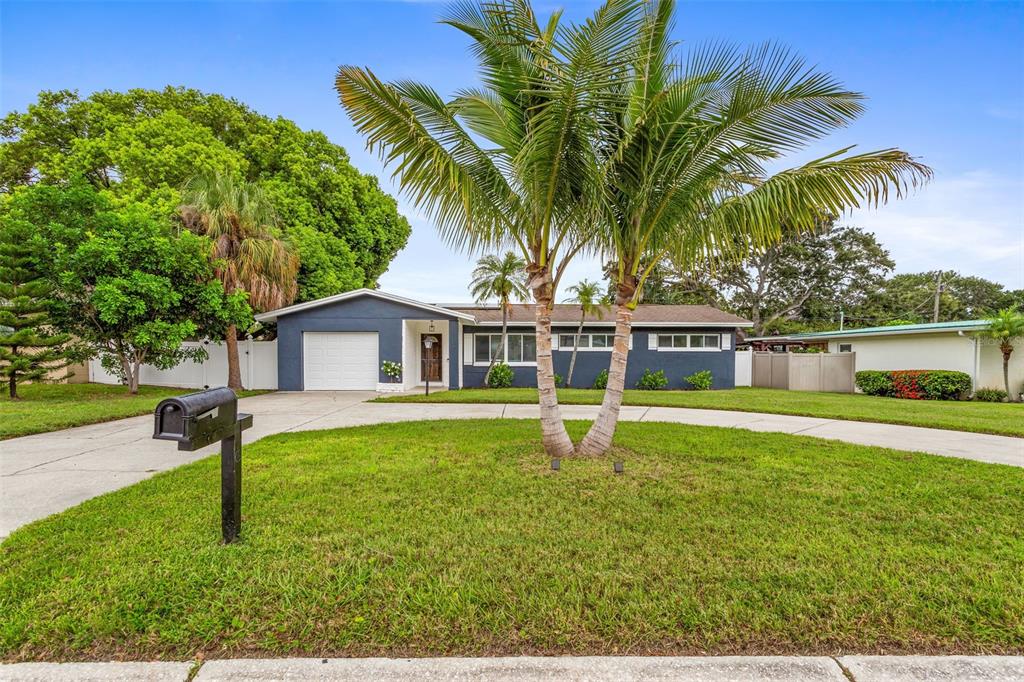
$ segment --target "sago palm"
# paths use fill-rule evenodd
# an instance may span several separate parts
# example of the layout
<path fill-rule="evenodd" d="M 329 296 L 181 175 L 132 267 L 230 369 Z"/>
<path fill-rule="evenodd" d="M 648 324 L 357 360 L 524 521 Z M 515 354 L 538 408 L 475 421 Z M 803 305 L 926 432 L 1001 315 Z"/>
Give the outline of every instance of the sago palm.
<path fill-rule="evenodd" d="M 599 415 L 577 450 L 583 454 L 599 454 L 610 448 L 622 400 L 632 316 L 650 270 L 666 256 L 689 266 L 712 259 L 738 258 L 778 241 L 783 223 L 799 230 L 812 230 L 822 211 L 837 215 L 853 208 L 885 202 L 891 193 L 897 197 L 930 177 L 931 170 L 896 148 L 850 156 L 847 148 L 797 167 L 770 175 L 766 166 L 850 123 L 863 111 L 862 96 L 843 87 L 830 74 L 810 68 L 783 49 L 767 45 L 744 52 L 718 46 L 694 50 L 682 64 L 674 63 L 670 32 L 675 3 L 665 0 L 650 3 L 636 38 L 631 67 L 623 71 L 618 104 L 611 107 L 602 131 L 600 171 L 606 191 L 598 224 L 602 249 L 614 265 L 616 329 L 607 387 Z"/>
<path fill-rule="evenodd" d="M 183 191 L 183 206 L 179 209 L 183 224 L 190 230 L 210 237 L 216 272 L 228 294 L 241 290 L 247 292 L 249 305 L 257 311 L 271 310 L 291 303 L 296 295 L 299 260 L 287 244 L 278 237 L 276 214 L 270 201 L 256 184 L 236 179 L 228 174 L 213 173 L 190 178 Z M 242 388 L 236 328 L 232 323 L 224 332 L 228 363 L 228 387 L 237 390 Z"/>
<path fill-rule="evenodd" d="M 566 379 L 566 387 L 571 387 L 575 364 L 579 348 L 579 343 L 585 320 L 588 315 L 596 313 L 599 318 L 603 318 L 603 309 L 607 302 L 601 292 L 601 287 L 599 283 L 585 279 L 570 287 L 566 290 L 573 295 L 567 302 L 578 304 L 580 311 L 580 315 L 577 332 L 574 337 L 574 344 Z"/>
<path fill-rule="evenodd" d="M 507 342 L 507 324 L 512 300 L 525 300 L 529 294 L 525 282 L 525 261 L 514 252 L 510 251 L 503 256 L 487 255 L 479 259 L 472 275 L 470 290 L 476 301 L 482 303 L 491 300 L 497 300 L 502 312 L 502 327 L 500 344 L 496 352 L 492 353 L 484 384 L 489 385 L 490 376 L 497 359 L 504 356 L 504 352 Z"/>
<path fill-rule="evenodd" d="M 1012 390 L 1009 377 L 1009 368 L 1010 358 L 1014 350 L 1013 342 L 1017 339 L 1024 338 L 1024 315 L 1011 307 L 1000 311 L 988 320 L 988 327 L 979 333 L 984 338 L 992 341 L 998 345 L 1002 358 L 1002 365 L 1004 382 L 1008 402 L 1018 402 L 1018 396 Z"/>
<path fill-rule="evenodd" d="M 482 4 L 460 3 L 451 8 L 442 21 L 469 36 L 483 86 L 461 90 L 448 102 L 426 85 L 407 81 L 384 83 L 369 69 L 343 65 L 335 80 L 341 103 L 372 150 L 378 151 L 414 204 L 428 213 L 445 239 L 456 248 L 469 251 L 514 248 L 526 261 L 527 283 L 536 303 L 537 371 L 544 448 L 555 457 L 571 454 L 573 448 L 558 409 L 551 350 L 551 307 L 560 278 L 568 261 L 590 243 L 584 211 L 589 211 L 601 194 L 595 145 L 604 112 L 611 103 L 618 74 L 626 65 L 626 50 L 643 14 L 639 0 L 608 0 L 586 23 L 562 26 L 558 12 L 541 26 L 527 0 L 502 0 Z"/>

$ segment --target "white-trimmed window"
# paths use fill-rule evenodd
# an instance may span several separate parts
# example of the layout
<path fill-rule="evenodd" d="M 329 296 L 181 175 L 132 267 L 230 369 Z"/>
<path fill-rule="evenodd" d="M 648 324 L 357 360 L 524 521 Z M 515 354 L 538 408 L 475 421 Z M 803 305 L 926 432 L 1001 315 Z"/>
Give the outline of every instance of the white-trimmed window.
<path fill-rule="evenodd" d="M 843 344 L 841 343 L 838 348 L 839 352 L 843 353 L 847 353 L 852 352 L 852 344 L 848 343 Z"/>
<path fill-rule="evenodd" d="M 685 350 L 716 351 L 720 349 L 721 338 L 720 334 L 657 334 L 657 350 Z"/>
<path fill-rule="evenodd" d="M 531 365 L 536 363 L 536 340 L 534 334 L 508 333 L 507 338 L 507 345 L 498 360 L 511 365 Z M 489 364 L 492 358 L 497 355 L 501 344 L 502 334 L 474 334 L 474 364 Z"/>
<path fill-rule="evenodd" d="M 579 350 L 610 351 L 614 344 L 615 333 L 586 333 L 579 335 Z M 575 346 L 576 334 L 559 334 L 558 339 L 558 349 L 565 351 L 571 351 Z"/>

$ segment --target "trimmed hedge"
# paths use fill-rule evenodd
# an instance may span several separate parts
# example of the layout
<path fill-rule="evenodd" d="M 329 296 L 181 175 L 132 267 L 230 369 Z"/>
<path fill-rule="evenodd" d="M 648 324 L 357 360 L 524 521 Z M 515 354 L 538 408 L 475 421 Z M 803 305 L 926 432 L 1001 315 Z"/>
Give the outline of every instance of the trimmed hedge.
<path fill-rule="evenodd" d="M 959 400 L 971 389 L 971 377 L 964 372 L 944 370 L 906 370 L 888 371 L 866 370 L 855 373 L 855 381 L 858 388 L 867 395 L 894 397 L 906 399 L 945 400 Z"/>
<path fill-rule="evenodd" d="M 510 366 L 504 363 L 496 363 L 492 369 L 487 383 L 489 388 L 507 388 L 512 386 L 514 378 L 514 371 Z"/>
<path fill-rule="evenodd" d="M 663 370 L 652 371 L 649 369 L 645 369 L 641 377 L 636 384 L 636 388 L 642 390 L 661 390 L 666 388 L 669 382 Z"/>

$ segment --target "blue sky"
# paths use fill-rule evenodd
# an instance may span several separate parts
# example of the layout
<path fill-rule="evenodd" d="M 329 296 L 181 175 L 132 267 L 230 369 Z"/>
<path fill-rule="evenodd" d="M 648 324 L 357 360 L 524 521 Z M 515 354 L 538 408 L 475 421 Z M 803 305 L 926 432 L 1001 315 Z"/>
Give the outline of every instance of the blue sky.
<path fill-rule="evenodd" d="M 770 40 L 783 43 L 869 97 L 867 114 L 851 127 L 792 160 L 797 162 L 853 143 L 865 150 L 896 146 L 911 152 L 936 169 L 935 181 L 909 199 L 847 217 L 843 222 L 874 230 L 904 272 L 943 268 L 988 277 L 1016 289 L 1024 283 L 1024 4 L 932 2 L 680 2 L 675 34 L 685 44 L 719 39 L 742 45 Z M 476 80 L 461 34 L 435 23 L 445 4 L 430 2 L 15 2 L 4 0 L 0 5 L 0 112 L 23 109 L 43 89 L 72 88 L 84 95 L 96 90 L 183 85 L 235 97 L 266 115 L 289 117 L 306 129 L 319 129 L 348 150 L 356 167 L 382 177 L 383 185 L 398 193 L 376 158 L 368 154 L 338 104 L 333 88 L 334 72 L 339 64 L 366 65 L 384 79 L 416 78 L 447 94 Z M 382 289 L 431 301 L 463 301 L 472 260 L 441 245 L 429 221 L 401 201 L 414 229 L 410 242 L 381 280 Z M 584 17 L 596 3 L 537 1 L 538 12 L 564 6 L 568 18 Z M 579 261 L 566 280 L 600 276 L 596 261 Z"/>

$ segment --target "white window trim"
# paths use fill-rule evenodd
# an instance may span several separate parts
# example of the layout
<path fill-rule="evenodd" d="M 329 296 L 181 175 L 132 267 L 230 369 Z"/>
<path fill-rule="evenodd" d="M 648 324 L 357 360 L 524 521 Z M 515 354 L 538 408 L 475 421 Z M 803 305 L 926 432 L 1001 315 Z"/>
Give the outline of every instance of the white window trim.
<path fill-rule="evenodd" d="M 686 332 L 676 333 L 660 334 L 668 336 L 684 335 L 688 337 L 693 336 L 719 336 L 719 347 L 661 347 L 658 343 L 657 338 L 658 334 L 652 334 L 651 336 L 654 340 L 657 352 L 721 352 L 725 350 L 722 346 L 721 334 L 705 334 Z"/>
<path fill-rule="evenodd" d="M 490 361 L 476 361 L 475 346 L 475 339 L 477 335 L 492 336 L 500 336 L 500 333 L 485 332 L 487 333 L 481 333 L 465 334 L 466 339 L 471 337 L 472 341 L 471 346 L 472 350 L 470 356 L 472 361 L 464 364 L 478 367 L 486 367 L 490 366 Z M 507 360 L 508 354 L 508 345 L 503 346 L 504 358 L 501 362 L 511 367 L 534 367 L 537 365 L 536 361 L 530 362 L 510 362 Z M 509 331 L 509 336 L 517 335 L 522 336 L 527 334 L 520 332 Z"/>
<path fill-rule="evenodd" d="M 574 350 L 573 346 L 562 346 L 560 336 L 576 336 L 575 332 L 568 333 L 562 332 L 552 336 L 559 337 L 557 347 L 552 348 L 570 353 Z M 610 346 L 606 347 L 581 347 L 577 349 L 580 352 L 610 352 L 614 349 Z M 590 337 L 594 335 L 602 335 L 612 337 L 614 343 L 614 332 L 585 332 L 579 335 Z M 628 341 L 628 348 L 632 350 L 632 334 L 630 334 Z"/>

